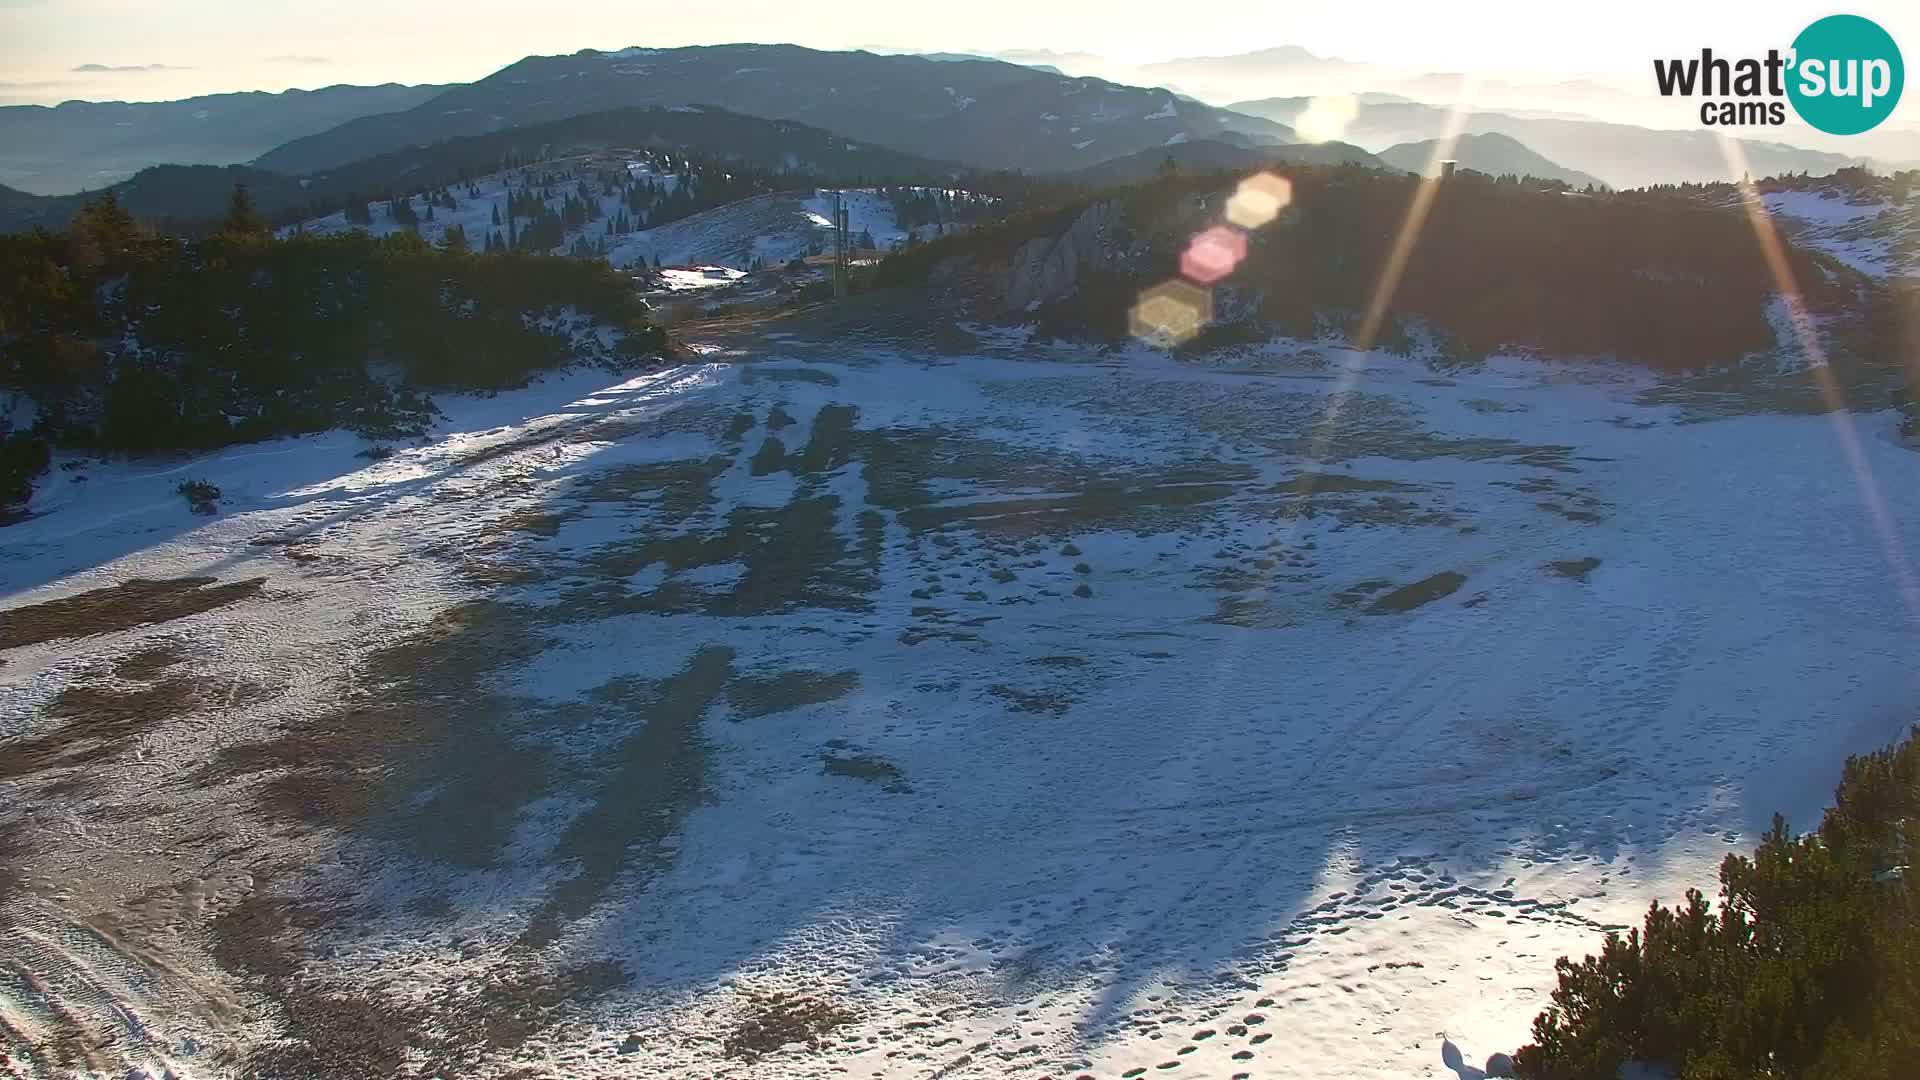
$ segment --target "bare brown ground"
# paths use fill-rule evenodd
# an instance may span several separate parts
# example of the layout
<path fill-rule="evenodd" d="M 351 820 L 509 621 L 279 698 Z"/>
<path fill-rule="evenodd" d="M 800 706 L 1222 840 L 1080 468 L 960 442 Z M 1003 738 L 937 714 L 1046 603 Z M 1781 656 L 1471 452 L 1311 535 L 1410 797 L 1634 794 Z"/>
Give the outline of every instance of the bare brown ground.
<path fill-rule="evenodd" d="M 259 812 L 298 831 L 386 829 L 401 801 L 429 785 L 437 792 L 427 804 L 408 807 L 400 840 L 420 842 L 433 858 L 481 866 L 491 860 L 523 803 L 543 787 L 545 756 L 511 744 L 498 726 L 503 703 L 477 686 L 487 675 L 533 655 L 543 644 L 522 609 L 482 600 L 450 608 L 414 635 L 369 656 L 353 698 L 320 715 L 294 721 L 258 741 L 226 747 L 195 777 L 200 783 L 222 785 L 273 772 L 245 790 Z M 618 964 L 594 962 L 541 971 L 549 959 L 503 951 L 490 971 L 442 990 L 429 1002 L 395 999 L 380 990 L 350 990 L 311 978 L 308 960 L 329 941 L 352 936 L 359 922 L 375 913 L 358 910 L 350 897 L 301 892 L 302 867 L 289 865 L 277 870 L 256 870 L 259 887 L 213 920 L 214 961 L 277 1005 L 282 1038 L 250 1053 L 238 1073 L 250 1078 L 461 1076 L 568 1018 L 627 979 Z"/>
<path fill-rule="evenodd" d="M 25 879 L 23 866 L 27 850 L 23 825 L 16 820 L 0 822 L 0 912 L 4 912 L 21 889 Z"/>
<path fill-rule="evenodd" d="M 115 664 L 113 672 L 116 677 L 132 681 L 144 681 L 152 678 L 168 668 L 176 665 L 185 658 L 179 642 L 161 641 L 125 655 Z"/>
<path fill-rule="evenodd" d="M 257 595 L 264 583 L 263 577 L 218 585 L 212 577 L 187 577 L 160 581 L 136 579 L 72 596 L 0 612 L 0 650 L 60 639 L 107 633 L 175 620 L 208 611 Z"/>
<path fill-rule="evenodd" d="M 261 793 L 261 807 L 308 823 L 337 826 L 353 823 L 382 804 L 381 793 L 414 762 L 460 735 L 456 722 L 474 715 L 473 683 L 486 672 L 533 654 L 534 645 L 522 622 L 503 605 L 482 601 L 459 605 L 439 615 L 418 634 L 373 655 L 367 667 L 374 692 L 341 703 L 338 709 L 285 729 L 270 738 L 223 748 L 195 778 L 202 783 L 221 783 L 264 772 L 285 770 L 283 775 L 267 783 Z"/>
<path fill-rule="evenodd" d="M 1377 598 L 1365 610 L 1370 614 L 1391 614 L 1404 613 L 1452 594 L 1466 581 L 1465 575 L 1452 571 L 1444 571 L 1417 582 L 1397 588 Z"/>
<path fill-rule="evenodd" d="M 212 921 L 213 958 L 226 970 L 254 978 L 281 1010 L 283 1040 L 258 1047 L 247 1055 L 241 1074 L 253 1080 L 291 1080 L 325 1076 L 349 1080 L 374 1080 L 409 1075 L 405 1067 L 409 1049 L 423 1043 L 427 1025 L 419 1011 L 363 993 L 343 994 L 312 987 L 299 978 L 304 959 L 294 941 L 299 935 L 336 926 L 351 916 L 345 904 L 291 900 L 274 894 L 270 881 L 262 880 L 253 892 Z"/>
<path fill-rule="evenodd" d="M 125 683 L 149 680 L 180 659 L 175 646 L 163 643 L 127 656 L 114 669 L 121 682 L 79 683 L 65 687 L 41 715 L 63 724 L 43 734 L 0 740 L 0 781 L 16 779 L 44 771 L 98 763 L 118 756 L 132 741 L 158 725 L 196 710 L 208 697 L 206 681 L 189 675 L 171 675 L 131 689 Z"/>
<path fill-rule="evenodd" d="M 627 983 L 625 969 L 611 961 L 592 961 L 553 971 L 508 968 L 454 989 L 430 1006 L 399 1001 L 369 991 L 344 992 L 307 979 L 302 941 L 348 924 L 356 915 L 345 900 L 290 899 L 277 893 L 265 881 L 244 900 L 214 920 L 214 957 L 224 969 L 252 978 L 281 1009 L 283 1038 L 251 1051 L 239 1072 L 250 1080 L 308 1080 L 319 1077 L 353 1080 L 466 1075 L 495 1051 L 512 1051 L 537 1034 L 574 1017 L 600 996 Z M 420 1054 L 423 1063 L 410 1069 L 408 1058 Z"/>
<path fill-rule="evenodd" d="M 836 1028 L 853 1020 L 853 1015 L 842 1007 L 818 997 L 782 992 L 765 994 L 750 994 L 747 1013 L 723 1042 L 723 1051 L 729 1057 L 751 1057 L 777 1050 L 790 1043 L 801 1042 L 816 1048 L 823 1037 Z"/>

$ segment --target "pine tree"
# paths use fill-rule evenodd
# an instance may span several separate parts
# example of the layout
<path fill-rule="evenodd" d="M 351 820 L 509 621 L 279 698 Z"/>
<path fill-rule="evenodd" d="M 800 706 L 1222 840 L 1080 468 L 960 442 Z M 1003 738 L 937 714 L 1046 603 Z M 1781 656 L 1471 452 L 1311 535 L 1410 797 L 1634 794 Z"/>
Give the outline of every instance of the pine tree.
<path fill-rule="evenodd" d="M 498 204 L 495 204 L 492 209 L 491 218 L 491 223 L 496 229 L 501 223 L 500 213 Z"/>
<path fill-rule="evenodd" d="M 268 229 L 267 221 L 257 210 L 244 183 L 236 183 L 231 196 L 227 213 L 221 225 L 220 232 L 236 235 L 257 235 L 266 233 Z"/>
<path fill-rule="evenodd" d="M 110 256 L 124 252 L 143 231 L 132 216 L 119 202 L 113 189 L 108 188 L 96 199 L 86 203 L 75 215 L 69 227 L 70 233 L 77 239 L 83 239 L 101 254 Z"/>

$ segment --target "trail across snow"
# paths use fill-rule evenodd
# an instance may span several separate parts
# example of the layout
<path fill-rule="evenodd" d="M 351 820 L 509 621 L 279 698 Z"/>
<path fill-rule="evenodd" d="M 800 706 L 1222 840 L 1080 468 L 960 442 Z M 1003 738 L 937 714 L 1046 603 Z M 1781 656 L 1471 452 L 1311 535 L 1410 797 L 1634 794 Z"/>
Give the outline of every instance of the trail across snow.
<path fill-rule="evenodd" d="M 619 971 L 508 1044 L 477 1036 L 468 1075 L 792 1077 L 1458 1076 L 1522 1042 L 1553 981 L 1552 963 L 1712 875 L 1779 810 L 1810 825 L 1847 754 L 1896 738 L 1914 718 L 1916 633 L 1829 417 L 1702 418 L 1643 399 L 1644 380 L 1624 370 L 1503 361 L 1448 376 L 1380 355 L 1278 346 L 1217 366 L 995 346 L 971 355 L 810 346 L 650 374 L 610 387 L 578 374 L 489 400 L 455 402 L 435 439 L 369 464 L 345 435 L 239 448 L 172 467 L 85 465 L 6 532 L 5 612 L 137 578 L 265 579 L 259 595 L 177 620 L 0 652 L 0 739 L 55 734 L 69 687 L 131 687 L 102 672 L 160 641 L 186 643 L 181 670 L 229 691 L 123 741 L 76 782 L 57 767 L 0 779 L 30 831 L 0 948 L 39 980 L 0 974 L 0 1032 L 97 1031 L 98 1074 L 138 1067 L 213 1078 L 287 1028 L 258 980 L 209 954 L 205 929 L 255 897 L 350 905 L 351 917 L 295 921 L 265 935 L 299 956 L 298 985 L 446 1024 L 501 1005 L 472 991 L 612 963 Z M 286 811 L 288 791 L 357 791 L 363 778 L 275 748 L 350 726 L 344 700 L 387 711 L 350 750 L 391 764 L 352 811 Z M 1918 458 L 1895 442 L 1888 414 L 1851 417 L 1898 537 L 1916 536 Z M 808 1045 L 726 1055 L 769 994 L 828 1002 L 841 1020 Z M 225 492 L 221 517 L 193 517 L 171 487 L 189 473 Z"/>

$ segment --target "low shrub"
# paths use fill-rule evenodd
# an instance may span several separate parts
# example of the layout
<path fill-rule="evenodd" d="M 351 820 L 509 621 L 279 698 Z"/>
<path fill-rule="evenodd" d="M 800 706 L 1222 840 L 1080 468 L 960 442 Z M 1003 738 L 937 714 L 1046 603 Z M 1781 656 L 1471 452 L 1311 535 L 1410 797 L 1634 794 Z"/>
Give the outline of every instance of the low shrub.
<path fill-rule="evenodd" d="M 196 514 L 210 515 L 217 512 L 217 504 L 222 495 L 221 488 L 203 480 L 187 480 L 181 482 L 176 489 Z"/>
<path fill-rule="evenodd" d="M 29 433 L 16 433 L 0 436 L 0 506 L 23 503 L 31 496 L 34 480 L 47 469 L 50 463 L 50 448 L 44 439 Z"/>
<path fill-rule="evenodd" d="M 1920 728 L 1899 745 L 1847 761 L 1833 805 L 1816 831 L 1795 837 L 1779 816 L 1752 855 L 1730 855 L 1722 864 L 1717 908 L 1695 889 L 1676 907 L 1652 904 L 1641 928 L 1607 938 L 1598 956 L 1559 960 L 1552 1004 L 1533 1022 L 1533 1042 L 1514 1054 L 1517 1075 L 1536 1080 L 1612 1080 L 1628 1061 L 1670 1067 L 1680 1080 L 1731 1080 L 1756 1077 L 1887 1080 L 1910 1077 L 1920 1051 L 1920 896 L 1909 879 L 1920 848 L 1920 735 Z"/>

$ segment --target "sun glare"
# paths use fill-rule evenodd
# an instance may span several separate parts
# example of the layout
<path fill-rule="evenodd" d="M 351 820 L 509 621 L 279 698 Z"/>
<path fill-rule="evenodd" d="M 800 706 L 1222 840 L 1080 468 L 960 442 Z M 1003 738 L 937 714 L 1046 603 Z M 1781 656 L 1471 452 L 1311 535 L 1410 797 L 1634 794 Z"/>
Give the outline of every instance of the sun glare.
<path fill-rule="evenodd" d="M 1341 94 L 1313 98 L 1306 110 L 1295 119 L 1294 126 L 1300 139 L 1313 144 L 1341 140 L 1359 112 L 1359 101 L 1351 95 Z"/>

